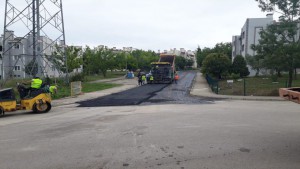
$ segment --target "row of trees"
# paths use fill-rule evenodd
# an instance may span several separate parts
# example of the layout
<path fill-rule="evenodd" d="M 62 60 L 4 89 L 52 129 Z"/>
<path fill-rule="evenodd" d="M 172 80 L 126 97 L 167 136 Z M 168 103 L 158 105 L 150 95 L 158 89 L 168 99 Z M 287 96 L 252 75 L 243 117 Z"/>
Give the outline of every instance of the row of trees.
<path fill-rule="evenodd" d="M 108 70 L 123 70 L 125 69 L 134 71 L 138 69 L 148 71 L 151 69 L 151 62 L 157 62 L 159 59 L 159 55 L 153 51 L 135 50 L 130 52 L 118 51 L 113 51 L 112 49 L 102 48 L 91 49 L 90 47 L 86 47 L 84 51 L 81 50 L 72 46 L 66 47 L 66 52 L 67 62 L 65 62 L 62 52 L 55 52 L 52 58 L 52 63 L 62 72 L 66 73 L 66 72 L 70 73 L 77 69 L 81 68 L 83 65 L 83 71 L 84 75 L 103 74 L 101 75 L 106 76 Z M 192 66 L 194 62 L 191 60 L 181 57 L 176 57 L 176 67 L 181 70 Z M 82 57 L 77 57 L 80 55 L 80 51 L 82 53 Z M 60 49 L 56 51 L 61 51 Z"/>
<path fill-rule="evenodd" d="M 244 77 L 249 75 L 250 74 L 245 60 L 242 56 L 238 56 L 234 58 L 233 63 L 232 60 L 232 46 L 230 42 L 226 43 L 220 43 L 216 44 L 214 48 L 204 48 L 202 51 L 200 47 L 197 48 L 197 60 L 198 64 L 202 69 L 201 68 L 202 73 L 209 74 L 220 79 L 224 77 L 227 77 L 233 75 L 233 74 L 238 77 Z"/>

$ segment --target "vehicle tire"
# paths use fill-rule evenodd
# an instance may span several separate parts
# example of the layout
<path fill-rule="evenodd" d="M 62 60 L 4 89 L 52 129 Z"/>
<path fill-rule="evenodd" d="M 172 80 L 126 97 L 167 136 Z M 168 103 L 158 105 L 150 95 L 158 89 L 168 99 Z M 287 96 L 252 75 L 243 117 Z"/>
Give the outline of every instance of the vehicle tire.
<path fill-rule="evenodd" d="M 36 104 L 36 102 L 33 106 L 33 111 L 36 113 L 45 113 L 51 110 L 51 104 L 48 102 L 44 103 L 42 103 Z"/>

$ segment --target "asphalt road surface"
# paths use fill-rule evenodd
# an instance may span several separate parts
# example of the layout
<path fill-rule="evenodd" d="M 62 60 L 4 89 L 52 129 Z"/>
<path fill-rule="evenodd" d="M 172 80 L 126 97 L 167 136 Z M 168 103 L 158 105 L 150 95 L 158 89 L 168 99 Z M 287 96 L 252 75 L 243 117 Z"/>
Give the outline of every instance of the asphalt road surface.
<path fill-rule="evenodd" d="M 198 104 L 202 103 L 207 104 L 212 102 L 206 99 L 202 99 L 198 97 L 193 97 L 189 95 L 190 90 L 192 86 L 192 83 L 197 73 L 193 71 L 189 71 L 187 72 L 183 72 L 179 73 L 180 79 L 177 83 L 169 84 L 148 84 L 122 92 L 98 98 L 80 102 L 78 101 L 79 107 L 90 107 L 113 106 L 137 105 L 166 104 L 175 103 L 178 104 Z"/>
<path fill-rule="evenodd" d="M 0 118 L 0 169 L 300 169 L 300 116 L 299 105 L 292 102 L 282 101 L 244 101 L 222 100 L 206 100 L 202 98 L 195 98 L 188 95 L 192 80 L 195 75 L 192 71 L 181 74 L 178 84 L 164 85 L 147 85 L 127 91 L 77 104 L 72 104 L 53 108 L 48 114 L 35 114 L 28 112 L 17 112 L 7 113 L 5 117 Z M 110 106 L 112 101 L 117 104 Z"/>
<path fill-rule="evenodd" d="M 56 107 L 50 112 L 46 114 L 16 113 L 7 114 L 5 118 L 0 118 L 0 169 L 7 169 L 147 169 L 287 169 L 299 169 L 300 163 L 300 118 L 299 105 L 291 102 L 228 101 L 227 101 L 217 101 L 213 104 L 174 104 L 102 107 L 82 108 L 75 105 Z"/>

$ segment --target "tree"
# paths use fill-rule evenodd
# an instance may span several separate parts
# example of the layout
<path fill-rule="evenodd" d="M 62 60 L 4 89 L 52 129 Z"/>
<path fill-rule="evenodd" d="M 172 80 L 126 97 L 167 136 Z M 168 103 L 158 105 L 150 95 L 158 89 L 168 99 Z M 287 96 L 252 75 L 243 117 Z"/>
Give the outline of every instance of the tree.
<path fill-rule="evenodd" d="M 246 62 L 243 56 L 239 55 L 237 55 L 234 59 L 232 65 L 232 70 L 231 68 L 232 73 L 238 74 L 241 76 L 239 77 L 244 77 L 249 75 L 250 73 L 247 66 Z"/>
<path fill-rule="evenodd" d="M 107 74 L 107 70 L 112 68 L 112 58 L 113 58 L 115 54 L 113 53 L 111 49 L 100 48 L 93 52 L 91 57 L 90 60 L 91 71 L 94 73 L 100 73 L 100 71 L 105 78 Z"/>
<path fill-rule="evenodd" d="M 91 64 L 90 65 L 91 59 L 92 55 L 93 57 L 93 51 L 89 48 L 91 47 L 86 46 L 86 48 L 84 52 L 83 53 L 83 70 L 84 74 L 89 75 L 92 73 Z"/>
<path fill-rule="evenodd" d="M 227 43 L 217 43 L 214 48 L 208 48 L 206 47 L 201 50 L 202 49 L 198 46 L 196 54 L 197 59 L 197 63 L 199 67 L 202 67 L 203 61 L 209 54 L 216 53 L 222 54 L 226 55 L 231 61 L 232 55 L 232 44 L 229 42 L 225 42 Z"/>
<path fill-rule="evenodd" d="M 198 67 L 202 67 L 202 63 L 204 59 L 204 56 L 200 47 L 199 45 L 197 49 L 196 48 L 196 53 L 197 63 Z"/>
<path fill-rule="evenodd" d="M 60 46 L 56 46 L 56 50 L 57 51 L 53 52 L 53 57 L 51 60 L 51 61 L 55 66 L 58 70 L 64 73 L 68 73 L 73 72 L 74 69 L 78 69 L 83 64 L 82 57 L 79 56 L 79 52 L 82 50 L 73 46 L 69 46 L 63 50 L 65 50 L 65 52 L 64 53 Z M 65 57 L 66 55 L 66 59 Z"/>
<path fill-rule="evenodd" d="M 224 54 L 216 53 L 212 53 L 207 56 L 203 62 L 202 73 L 206 74 L 210 74 L 220 79 L 221 79 L 224 74 L 228 73 L 229 69 L 230 69 L 231 63 L 230 59 Z"/>
<path fill-rule="evenodd" d="M 217 43 L 213 49 L 212 50 L 213 53 L 220 53 L 225 54 L 231 61 L 232 59 L 232 43 L 230 42 L 225 42 L 227 43 L 220 42 L 222 43 Z"/>
<path fill-rule="evenodd" d="M 256 71 L 256 75 L 254 76 L 258 76 L 260 72 L 261 68 L 263 68 L 262 64 L 263 60 L 257 55 L 254 56 L 246 55 L 245 59 L 247 63 L 247 64 L 251 66 L 251 70 L 252 69 Z"/>
<path fill-rule="evenodd" d="M 187 63 L 187 61 L 184 57 L 178 56 L 177 56 L 175 60 L 176 69 L 177 68 L 183 70 L 184 70 Z"/>
<path fill-rule="evenodd" d="M 275 10 L 279 10 L 275 12 L 281 13 L 281 15 L 278 23 L 274 24 L 268 26 L 266 30 L 261 31 L 261 39 L 258 45 L 254 47 L 259 55 L 263 56 L 264 64 L 268 67 L 273 66 L 273 70 L 274 69 L 280 72 L 281 69 L 287 70 L 289 72 L 288 87 L 292 86 L 293 75 L 297 60 L 299 60 L 300 36 L 296 34 L 299 29 L 300 5 L 300 0 L 254 0 L 259 3 L 259 7 L 263 10 L 261 11 L 274 12 Z"/>

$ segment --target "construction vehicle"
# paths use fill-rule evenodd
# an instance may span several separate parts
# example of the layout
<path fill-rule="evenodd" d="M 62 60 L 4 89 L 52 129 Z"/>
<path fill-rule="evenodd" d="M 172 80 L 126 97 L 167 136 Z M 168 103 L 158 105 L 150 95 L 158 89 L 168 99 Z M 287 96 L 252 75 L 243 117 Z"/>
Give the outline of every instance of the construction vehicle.
<path fill-rule="evenodd" d="M 50 93 L 42 89 L 40 89 L 30 92 L 30 94 L 26 96 L 22 96 L 21 93 L 25 88 L 23 85 L 19 84 L 17 86 L 18 91 L 20 94 L 20 101 L 17 101 L 15 93 L 13 89 L 12 88 L 8 88 L 0 90 L 0 116 L 4 116 L 6 112 L 11 112 L 19 110 L 31 110 L 36 113 L 44 113 L 48 112 L 51 108 L 51 97 Z"/>
<path fill-rule="evenodd" d="M 175 70 L 175 60 L 176 56 L 174 55 L 161 54 L 158 62 L 152 62 L 151 64 L 152 68 L 151 69 L 151 73 L 153 77 L 153 83 L 172 83 L 174 80 Z"/>

